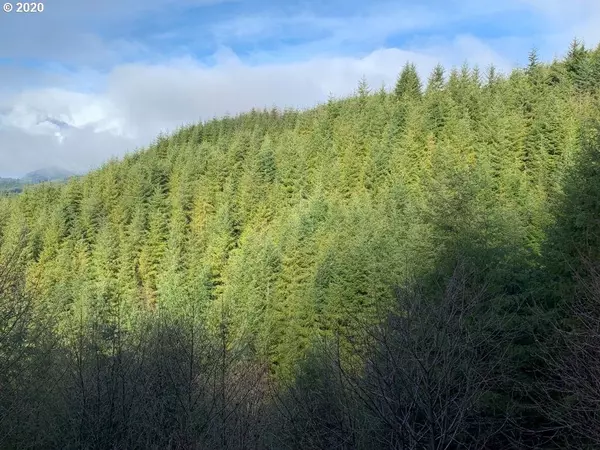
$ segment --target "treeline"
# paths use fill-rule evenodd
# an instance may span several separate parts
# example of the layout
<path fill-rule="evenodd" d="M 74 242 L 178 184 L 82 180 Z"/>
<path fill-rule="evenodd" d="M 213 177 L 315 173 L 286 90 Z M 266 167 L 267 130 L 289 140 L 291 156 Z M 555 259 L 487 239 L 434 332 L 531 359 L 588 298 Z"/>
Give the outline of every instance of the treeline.
<path fill-rule="evenodd" d="M 23 186 L 20 180 L 16 179 L 6 178 L 0 178 L 0 195 L 6 195 L 18 193 L 22 192 Z"/>
<path fill-rule="evenodd" d="M 591 51 L 575 40 L 565 58 L 545 65 L 531 52 L 528 66 L 506 74 L 466 66 L 448 71 L 438 65 L 423 86 L 413 65 L 405 65 L 393 90 L 372 91 L 363 80 L 352 98 L 335 100 L 309 111 L 257 111 L 184 128 L 170 137 L 160 137 L 153 146 L 63 185 L 41 185 L 0 201 L 1 305 L 0 429 L 2 448 L 431 448 L 595 448 L 600 432 L 596 402 L 600 392 L 600 353 L 595 350 L 600 322 L 598 265 L 599 233 L 600 47 Z"/>

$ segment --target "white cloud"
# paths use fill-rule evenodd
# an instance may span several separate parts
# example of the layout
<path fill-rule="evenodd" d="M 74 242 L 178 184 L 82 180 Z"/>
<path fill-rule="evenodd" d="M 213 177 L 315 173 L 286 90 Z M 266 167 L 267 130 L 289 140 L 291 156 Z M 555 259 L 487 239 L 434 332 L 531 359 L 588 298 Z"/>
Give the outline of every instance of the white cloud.
<path fill-rule="evenodd" d="M 87 66 L 109 66 L 131 58 L 146 57 L 153 53 L 149 46 L 130 37 L 130 33 L 143 19 L 167 16 L 184 12 L 187 8 L 234 2 L 239 0 L 109 0 L 97 1 L 62 0 L 45 2 L 44 11 L 40 13 L 20 14 L 14 12 L 9 14 L 0 13 L 0 55 L 4 58 L 28 58 Z"/>
<path fill-rule="evenodd" d="M 256 39 L 276 38 L 282 35 L 288 37 L 310 37 L 313 42 L 316 35 L 318 40 L 330 40 L 335 42 L 346 41 L 375 41 L 384 39 L 392 33 L 407 32 L 430 27 L 454 20 L 464 14 L 456 11 L 443 15 L 432 9 L 417 5 L 408 6 L 397 3 L 380 3 L 374 2 L 373 7 L 361 14 L 355 14 L 346 16 L 328 17 L 321 16 L 308 12 L 294 15 L 270 14 L 260 14 L 249 16 L 242 16 L 213 25 L 211 31 L 217 40 L 227 42 L 242 40 L 246 42 Z"/>
<path fill-rule="evenodd" d="M 543 34 L 545 46 L 553 48 L 562 48 L 575 37 L 585 41 L 589 46 L 597 45 L 600 40 L 600 1 L 596 0 L 510 0 L 526 5 L 536 13 L 543 16 L 547 30 Z"/>
<path fill-rule="evenodd" d="M 0 52 L 7 57 L 36 58 L 73 63 L 68 71 L 63 67 L 26 69 L 0 65 L 0 75 L 5 83 L 0 88 L 0 175 L 17 174 L 48 165 L 55 165 L 79 171 L 96 166 L 106 159 L 147 144 L 161 131 L 172 130 L 183 124 L 262 107 L 308 107 L 325 100 L 330 93 L 341 96 L 351 93 L 363 75 L 375 90 L 382 84 L 392 85 L 405 61 L 415 62 L 424 81 L 435 64 L 459 65 L 466 61 L 483 67 L 492 63 L 507 71 L 535 45 L 547 57 L 550 50 L 565 51 L 569 41 L 576 35 L 593 44 L 600 39 L 600 0 L 508 0 L 493 3 L 474 0 L 438 2 L 439 9 L 409 6 L 390 2 L 344 16 L 322 16 L 310 11 L 293 15 L 274 14 L 256 15 L 217 24 L 207 29 L 198 26 L 197 40 L 208 36 L 222 46 L 212 57 L 213 65 L 207 66 L 193 57 L 174 59 L 151 49 L 147 43 L 129 41 L 116 34 L 108 41 L 86 29 L 86 17 L 108 24 L 122 25 L 139 14 L 208 3 L 212 0 L 165 0 L 129 1 L 120 16 L 117 11 L 123 4 L 114 0 L 100 4 L 69 1 L 47 4 L 49 14 L 32 17 L 26 27 L 24 18 L 0 24 Z M 485 41 L 470 35 L 455 34 L 453 39 L 436 37 L 435 31 L 469 19 L 477 24 L 477 18 L 507 12 L 530 12 L 536 17 L 538 34 L 524 37 L 507 35 Z M 235 41 L 249 45 L 269 38 L 308 39 L 302 43 L 282 45 L 275 50 L 259 50 L 246 55 L 243 62 L 227 46 Z M 420 31 L 403 49 L 385 47 L 386 39 L 395 33 L 410 33 Z M 183 30 L 173 29 L 169 39 L 182 38 Z M 358 57 L 356 49 L 380 48 Z M 139 62 L 148 56 L 159 65 Z"/>
<path fill-rule="evenodd" d="M 35 134 L 48 134 L 44 131 L 52 131 L 52 134 L 59 129 L 66 128 L 92 128 L 98 132 L 109 132 L 116 135 L 125 135 L 124 123 L 119 118 L 118 112 L 109 100 L 100 95 L 88 94 L 69 91 L 62 89 L 49 88 L 36 90 L 24 91 L 10 100 L 10 107 L 4 107 L 8 112 L 0 116 L 0 124 L 5 128 L 10 127 L 29 131 Z"/>
<path fill-rule="evenodd" d="M 309 107 L 326 100 L 330 93 L 339 96 L 351 94 L 363 75 L 375 90 L 383 83 L 391 87 L 405 61 L 415 61 L 424 79 L 437 62 L 457 66 L 466 59 L 483 64 L 493 62 L 503 64 L 502 58 L 474 37 L 462 36 L 450 43 L 412 51 L 390 48 L 377 50 L 363 57 L 316 58 L 302 62 L 254 66 L 242 63 L 231 51 L 222 48 L 216 56 L 217 65 L 208 67 L 192 59 L 182 59 L 159 65 L 130 64 L 118 66 L 107 75 L 105 90 L 96 94 L 59 89 L 25 90 L 0 104 L 0 171 L 5 174 L 21 173 L 45 165 L 58 165 L 74 170 L 83 170 L 97 165 L 105 159 L 147 144 L 161 131 L 173 130 L 179 126 L 218 116 L 246 111 L 254 107 Z"/>

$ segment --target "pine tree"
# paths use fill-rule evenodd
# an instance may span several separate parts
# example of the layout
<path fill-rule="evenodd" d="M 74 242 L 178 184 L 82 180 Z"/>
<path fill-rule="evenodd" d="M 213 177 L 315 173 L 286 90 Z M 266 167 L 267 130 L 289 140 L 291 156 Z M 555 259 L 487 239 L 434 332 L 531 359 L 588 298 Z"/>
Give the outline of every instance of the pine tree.
<path fill-rule="evenodd" d="M 437 64 L 430 75 L 428 80 L 426 93 L 429 93 L 443 90 L 445 81 L 444 78 L 445 74 L 443 66 L 439 64 Z"/>
<path fill-rule="evenodd" d="M 407 98 L 410 99 L 418 99 L 422 94 L 422 86 L 414 64 L 407 62 L 403 68 L 398 78 L 394 91 L 396 97 L 400 100 Z"/>
<path fill-rule="evenodd" d="M 139 274 L 143 284 L 144 289 L 145 303 L 152 308 L 156 306 L 156 295 L 157 281 L 160 270 L 160 265 L 166 248 L 167 234 L 167 217 L 165 209 L 165 198 L 164 194 L 158 186 L 150 202 L 150 214 L 148 220 L 148 227 L 145 231 L 144 243 L 139 256 Z"/>
<path fill-rule="evenodd" d="M 566 69 L 569 76 L 577 88 L 581 90 L 586 89 L 586 88 L 590 82 L 590 73 L 587 53 L 584 44 L 577 39 L 574 39 L 571 43 L 565 62 Z"/>

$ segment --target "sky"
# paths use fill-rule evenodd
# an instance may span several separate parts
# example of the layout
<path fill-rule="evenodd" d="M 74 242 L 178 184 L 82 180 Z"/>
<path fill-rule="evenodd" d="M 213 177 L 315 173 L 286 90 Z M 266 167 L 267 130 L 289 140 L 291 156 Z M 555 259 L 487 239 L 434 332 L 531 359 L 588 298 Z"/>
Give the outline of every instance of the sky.
<path fill-rule="evenodd" d="M 427 0 L 416 2 L 397 0 L 114 0 L 42 0 L 43 12 L 34 13 L 0 12 L 0 176 L 16 177 L 43 167 L 56 166 L 81 173 L 99 166 L 108 159 L 145 147 L 161 132 L 170 132 L 183 125 L 265 106 L 308 108 L 333 97 L 351 95 L 363 76 L 372 88 L 391 87 L 405 62 L 413 62 L 424 80 L 435 65 L 459 66 L 465 62 L 484 68 L 492 64 L 504 72 L 525 64 L 529 51 L 535 47 L 544 61 L 564 54 L 575 36 L 594 48 L 600 41 L 600 0 Z"/>

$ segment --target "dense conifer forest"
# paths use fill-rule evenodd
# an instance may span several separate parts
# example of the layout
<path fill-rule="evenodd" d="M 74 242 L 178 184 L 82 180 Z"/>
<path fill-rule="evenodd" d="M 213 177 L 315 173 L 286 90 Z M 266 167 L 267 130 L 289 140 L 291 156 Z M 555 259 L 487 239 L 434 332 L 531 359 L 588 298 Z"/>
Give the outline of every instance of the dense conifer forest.
<path fill-rule="evenodd" d="M 160 136 L 150 147 L 64 183 L 33 186 L 16 195 L 0 197 L 0 449 L 464 449 L 599 448 L 600 440 L 600 47 L 591 51 L 575 40 L 564 58 L 545 64 L 531 51 L 528 65 L 503 75 L 494 69 L 436 67 L 427 80 L 420 80 L 415 65 L 404 65 L 393 89 L 378 89 L 361 80 L 355 95 L 306 110 L 253 111 L 182 128 L 171 136 Z"/>

